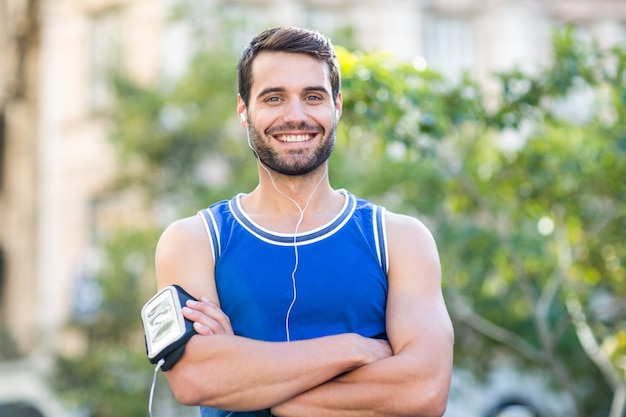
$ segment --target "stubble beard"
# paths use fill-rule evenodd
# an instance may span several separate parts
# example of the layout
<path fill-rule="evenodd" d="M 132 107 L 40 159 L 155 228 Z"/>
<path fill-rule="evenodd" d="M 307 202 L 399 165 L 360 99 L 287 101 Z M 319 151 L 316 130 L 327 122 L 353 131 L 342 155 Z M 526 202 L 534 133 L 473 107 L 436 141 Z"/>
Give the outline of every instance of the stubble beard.
<path fill-rule="evenodd" d="M 289 176 L 301 176 L 306 175 L 314 171 L 327 161 L 334 149 L 335 141 L 336 124 L 334 124 L 327 134 L 323 136 L 319 146 L 314 150 L 312 154 L 303 149 L 291 151 L 286 155 L 282 155 L 276 152 L 267 142 L 274 140 L 267 135 L 261 135 L 253 124 L 249 122 L 249 130 L 250 140 L 254 151 L 260 162 L 269 169 L 278 173 Z M 296 130 L 310 130 L 305 126 L 299 126 Z"/>

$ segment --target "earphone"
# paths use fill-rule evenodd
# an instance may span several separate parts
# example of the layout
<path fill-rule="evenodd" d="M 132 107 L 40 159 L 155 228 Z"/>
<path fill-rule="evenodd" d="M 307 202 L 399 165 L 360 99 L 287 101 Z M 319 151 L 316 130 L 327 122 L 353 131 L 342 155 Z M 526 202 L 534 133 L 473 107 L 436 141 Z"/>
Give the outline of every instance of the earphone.
<path fill-rule="evenodd" d="M 250 136 L 250 128 L 247 126 L 246 131 L 248 145 L 257 159 L 260 166 L 267 174 L 273 187 L 277 192 L 290 201 L 296 206 L 300 214 L 298 221 L 297 221 L 293 235 L 294 261 L 294 267 L 291 274 L 292 290 L 292 299 L 285 316 L 285 334 L 287 343 L 291 341 L 290 328 L 290 321 L 291 313 L 297 299 L 297 288 L 296 275 L 299 265 L 299 254 L 297 237 L 299 229 L 312 198 L 328 173 L 327 169 L 314 188 L 307 199 L 306 204 L 302 207 L 292 198 L 278 188 L 270 171 L 262 162 L 255 148 L 253 147 Z M 239 114 L 242 122 L 247 123 L 244 111 Z M 337 109 L 337 114 L 340 112 Z"/>

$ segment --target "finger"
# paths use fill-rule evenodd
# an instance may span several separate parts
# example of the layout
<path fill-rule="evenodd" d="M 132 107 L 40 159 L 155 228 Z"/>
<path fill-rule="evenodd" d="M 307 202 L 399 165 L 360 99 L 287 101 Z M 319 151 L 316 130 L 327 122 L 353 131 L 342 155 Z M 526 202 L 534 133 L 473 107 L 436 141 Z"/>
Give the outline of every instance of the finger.
<path fill-rule="evenodd" d="M 183 314 L 185 318 L 193 322 L 193 326 L 197 333 L 201 335 L 221 334 L 226 333 L 219 323 L 211 318 L 196 310 L 194 310 L 184 307 L 183 310 Z"/>
<path fill-rule="evenodd" d="M 217 303 L 205 297 L 201 297 L 200 301 L 188 301 L 187 306 L 200 312 L 210 318 L 222 328 L 216 332 L 229 334 L 233 334 L 232 326 L 229 318 L 221 309 Z M 212 322 L 204 322 L 202 323 L 213 328 L 216 324 Z"/>
<path fill-rule="evenodd" d="M 201 334 L 232 334 L 232 329 L 229 324 L 226 326 L 222 325 L 225 319 L 221 316 L 225 316 L 221 310 L 208 308 L 200 306 L 194 305 L 196 309 L 189 307 L 185 307 L 182 309 L 184 317 L 194 323 L 194 329 Z"/>
<path fill-rule="evenodd" d="M 225 333 L 230 334 L 234 334 L 230 320 L 227 314 L 225 314 L 221 308 L 213 301 L 205 297 L 201 297 L 201 301 L 207 304 L 212 307 L 214 315 L 210 316 L 220 324 Z"/>
<path fill-rule="evenodd" d="M 194 322 L 193 325 L 194 328 L 198 334 L 203 335 L 208 335 L 213 334 L 210 328 L 206 326 L 199 322 Z"/>

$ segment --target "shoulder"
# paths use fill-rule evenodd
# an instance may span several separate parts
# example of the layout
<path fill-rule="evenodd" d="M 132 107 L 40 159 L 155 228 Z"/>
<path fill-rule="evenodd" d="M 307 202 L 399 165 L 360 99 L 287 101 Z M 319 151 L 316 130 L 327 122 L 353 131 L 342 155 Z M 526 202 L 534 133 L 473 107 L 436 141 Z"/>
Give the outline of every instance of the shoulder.
<path fill-rule="evenodd" d="M 171 224 L 165 229 L 160 238 L 157 245 L 157 255 L 161 251 L 175 247 L 185 246 L 197 243 L 197 241 L 206 240 L 207 238 L 203 223 L 200 216 L 196 215 L 177 220 Z"/>
<path fill-rule="evenodd" d="M 182 286 L 193 295 L 206 293 L 200 284 L 198 278 L 202 276 L 212 275 L 213 264 L 209 239 L 201 217 L 197 215 L 175 221 L 164 230 L 157 244 L 155 256 L 155 262 L 158 286 L 162 287 L 173 284 L 178 284 Z"/>
<path fill-rule="evenodd" d="M 231 200 L 222 200 L 214 203 L 207 208 L 201 210 L 195 215 L 177 220 L 170 224 L 163 232 L 159 240 L 157 248 L 157 256 L 160 249 L 169 249 L 172 245 L 177 247 L 189 245 L 194 245 L 198 243 L 208 243 L 208 234 L 205 226 L 205 222 L 210 222 L 212 218 L 218 221 L 224 217 L 225 213 L 230 211 L 229 203 L 241 195 L 237 195 Z"/>
<path fill-rule="evenodd" d="M 412 241 L 418 241 L 426 245 L 434 245 L 435 243 L 434 238 L 431 232 L 425 224 L 417 218 L 407 215 L 396 213 L 386 210 L 385 215 L 385 224 L 390 238 L 394 240 L 399 240 L 408 239 Z"/>
<path fill-rule="evenodd" d="M 390 262 L 390 275 L 394 270 L 410 270 L 414 268 L 418 268 L 422 270 L 428 270 L 435 276 L 439 276 L 440 264 L 437 246 L 433 235 L 427 226 L 417 218 L 410 216 L 387 211 L 385 217 L 385 224 L 387 232 L 388 247 Z"/>
<path fill-rule="evenodd" d="M 384 224 L 386 232 L 388 244 L 388 248 L 392 253 L 396 251 L 404 252 L 406 248 L 437 253 L 436 243 L 432 233 L 426 225 L 416 217 L 393 212 L 369 200 L 358 197 L 344 190 L 341 190 L 356 201 L 356 209 L 374 213 Z"/>

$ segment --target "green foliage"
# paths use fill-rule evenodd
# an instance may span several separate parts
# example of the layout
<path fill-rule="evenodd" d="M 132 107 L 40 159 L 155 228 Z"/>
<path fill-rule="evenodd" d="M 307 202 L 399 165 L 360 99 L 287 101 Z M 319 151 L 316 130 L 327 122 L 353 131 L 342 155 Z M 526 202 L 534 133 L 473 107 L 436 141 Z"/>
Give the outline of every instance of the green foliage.
<path fill-rule="evenodd" d="M 553 32 L 553 63 L 532 76 L 516 69 L 496 75 L 501 87 L 499 97 L 489 97 L 490 107 L 478 86 L 467 77 L 453 87 L 435 73 L 417 70 L 386 56 L 340 51 L 344 80 L 344 114 L 332 167 L 332 177 L 338 184 L 403 212 L 415 213 L 431 226 L 439 242 L 445 278 L 445 288 L 457 331 L 456 364 L 486 375 L 495 354 L 511 357 L 524 369 L 548 370 L 555 388 L 568 392 L 580 415 L 607 415 L 614 391 L 624 386 L 624 329 L 626 312 L 623 307 L 626 253 L 622 241 L 626 231 L 626 149 L 624 145 L 625 50 L 600 51 L 595 45 L 577 41 L 571 28 Z M 591 330 L 598 346 L 581 347 L 586 330 Z M 614 362 L 602 365 L 592 354 L 597 349 Z M 585 98 L 582 114 L 571 114 L 572 105 Z M 576 324 L 575 305 L 583 306 L 584 320 Z"/>
<path fill-rule="evenodd" d="M 153 229 L 137 229 L 115 230 L 103 238 L 103 260 L 96 279 L 102 292 L 102 301 L 96 317 L 78 321 L 71 324 L 85 332 L 87 345 L 82 354 L 75 357 L 58 356 L 56 373 L 52 384 L 64 397 L 66 401 L 79 408 L 87 407 L 92 417 L 145 416 L 149 385 L 152 372 L 146 357 L 139 314 L 143 301 L 154 293 L 154 280 L 153 255 L 158 233 Z"/>
<path fill-rule="evenodd" d="M 240 177 L 251 178 L 254 169 L 242 170 L 244 157 L 238 144 L 230 139 L 229 127 L 224 121 L 228 120 L 236 108 L 236 82 L 234 70 L 236 61 L 234 57 L 221 51 L 197 53 L 183 77 L 172 85 L 164 85 L 156 89 L 142 87 L 120 74 L 115 79 L 114 86 L 117 96 L 124 99 L 118 101 L 112 115 L 113 124 L 122 127 L 115 129 L 112 138 L 122 160 L 122 181 L 125 186 L 137 185 L 152 198 L 168 195 L 178 195 L 186 205 L 193 201 L 202 201 L 217 191 L 209 188 L 201 171 L 216 165 L 218 157 L 223 162 L 219 166 L 227 170 L 221 174 L 230 182 L 238 183 Z"/>
<path fill-rule="evenodd" d="M 579 416 L 606 416 L 614 392 L 624 386 L 624 359 L 626 355 L 625 265 L 626 203 L 626 52 L 618 47 L 608 52 L 576 40 L 571 29 L 554 31 L 552 65 L 531 75 L 516 69 L 496 75 L 502 91 L 498 97 L 484 97 L 480 87 L 467 76 L 454 86 L 435 72 L 420 70 L 383 54 L 369 54 L 338 48 L 343 76 L 344 110 L 330 167 L 333 186 L 346 188 L 395 210 L 419 216 L 433 231 L 439 244 L 444 272 L 445 291 L 456 327 L 456 364 L 482 374 L 489 370 L 494 357 L 507 356 L 522 368 L 547 371 L 554 387 L 569 393 Z M 235 118 L 235 58 L 220 51 L 199 53 L 184 77 L 172 84 L 146 89 L 121 76 L 116 79 L 117 106 L 112 116 L 114 127 L 113 143 L 125 164 L 120 186 L 139 189 L 158 206 L 174 207 L 176 215 L 187 215 L 212 202 L 252 188 L 256 182 L 256 167 Z M 80 361 L 61 362 L 65 388 L 80 401 L 86 401 L 101 416 L 113 415 L 105 407 L 112 399 L 146 390 L 145 384 L 120 385 L 118 369 L 126 369 L 148 380 L 137 356 L 144 355 L 139 335 L 139 308 L 152 289 L 144 290 L 145 282 L 153 283 L 150 266 L 157 233 L 143 231 L 108 236 L 105 252 L 109 261 L 99 275 L 105 301 L 97 321 L 87 327 L 92 347 Z M 590 100 L 583 105 L 582 116 L 567 113 L 580 97 Z M 139 415 L 141 406 L 116 415 Z M 145 408 L 145 396 L 134 396 Z"/>
<path fill-rule="evenodd" d="M 134 416 L 138 417 L 147 415 L 148 387 L 152 373 L 147 365 L 145 353 L 135 348 L 129 348 L 123 345 L 108 343 L 94 346 L 82 360 L 63 358 L 57 359 L 57 377 L 52 381 L 55 388 L 64 395 L 65 400 L 79 408 L 85 407 L 89 409 L 89 415 L 95 417 Z"/>

